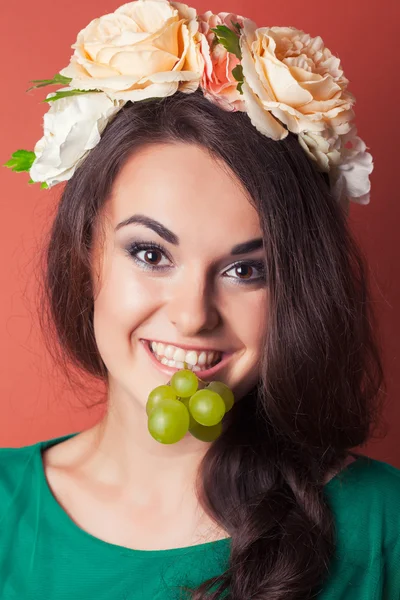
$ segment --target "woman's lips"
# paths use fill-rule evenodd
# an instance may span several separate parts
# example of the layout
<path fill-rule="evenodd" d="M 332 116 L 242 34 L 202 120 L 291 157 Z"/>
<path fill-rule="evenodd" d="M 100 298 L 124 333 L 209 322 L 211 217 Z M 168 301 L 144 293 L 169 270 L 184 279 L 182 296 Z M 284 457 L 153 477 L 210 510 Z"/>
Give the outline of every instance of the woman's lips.
<path fill-rule="evenodd" d="M 202 379 L 206 379 L 213 376 L 222 369 L 223 369 L 232 356 L 232 353 L 222 353 L 222 358 L 217 364 L 210 368 L 204 370 L 192 371 Z M 141 340 L 142 343 L 148 355 L 155 366 L 162 372 L 166 374 L 171 376 L 180 369 L 176 367 L 171 367 L 160 362 L 153 353 L 150 348 L 150 342 L 146 340 Z"/>

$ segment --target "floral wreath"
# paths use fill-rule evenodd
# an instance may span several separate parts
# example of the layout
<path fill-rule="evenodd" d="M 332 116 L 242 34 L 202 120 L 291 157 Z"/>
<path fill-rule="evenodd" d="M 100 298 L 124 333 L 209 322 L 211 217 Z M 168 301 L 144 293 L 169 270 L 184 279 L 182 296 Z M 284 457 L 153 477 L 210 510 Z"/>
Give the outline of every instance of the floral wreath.
<path fill-rule="evenodd" d="M 70 178 L 92 148 L 96 146 L 104 129 L 125 103 L 169 96 L 179 90 L 188 94 L 201 88 L 205 97 L 225 110 L 246 112 L 255 128 L 264 135 L 275 140 L 282 140 L 291 132 L 297 134 L 299 143 L 321 171 L 328 173 L 331 191 L 338 202 L 368 204 L 370 188 L 369 174 L 373 171 L 373 161 L 354 124 L 354 97 L 347 89 L 348 81 L 341 70 L 340 60 L 327 49 L 319 36 L 315 38 L 293 27 L 259 27 L 251 20 L 235 14 L 223 12 L 214 15 L 210 10 L 198 16 L 196 10 L 185 4 L 163 0 L 137 0 L 121 6 L 114 12 L 92 20 L 78 35 L 69 65 L 49 80 L 34 80 L 31 89 L 52 85 L 66 86 L 48 94 L 44 101 L 51 105 L 44 117 L 44 135 L 36 144 L 33 151 L 17 150 L 5 165 L 15 171 L 29 171 L 30 183 L 39 182 L 45 189 Z"/>

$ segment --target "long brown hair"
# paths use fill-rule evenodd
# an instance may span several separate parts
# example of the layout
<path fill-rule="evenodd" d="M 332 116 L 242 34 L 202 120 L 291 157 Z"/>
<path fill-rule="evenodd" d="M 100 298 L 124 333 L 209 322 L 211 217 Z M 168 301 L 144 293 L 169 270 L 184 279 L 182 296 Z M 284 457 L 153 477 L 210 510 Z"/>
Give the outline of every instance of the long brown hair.
<path fill-rule="evenodd" d="M 223 433 L 209 448 L 199 469 L 198 496 L 205 511 L 230 534 L 232 543 L 228 570 L 191 591 L 193 599 L 220 598 L 228 590 L 228 600 L 304 600 L 314 597 L 324 583 L 335 548 L 335 524 L 324 494 L 323 478 L 327 472 L 341 465 L 350 449 L 364 444 L 374 433 L 382 413 L 384 377 L 375 319 L 371 306 L 366 261 L 351 234 L 345 212 L 330 193 L 327 177 L 319 173 L 292 133 L 278 143 L 258 133 L 245 113 L 224 111 L 204 98 L 200 90 L 190 94 L 178 92 L 170 97 L 126 104 L 104 131 L 101 139 L 65 186 L 50 233 L 40 303 L 41 325 L 51 353 L 67 369 L 70 365 L 107 384 L 107 371 L 96 345 L 93 328 L 94 301 L 91 277 L 91 247 L 95 222 L 110 193 L 114 180 L 127 158 L 144 145 L 170 141 L 199 145 L 226 163 L 241 182 L 259 214 L 265 245 L 270 303 L 264 353 L 261 357 L 259 384 L 226 414 Z"/>

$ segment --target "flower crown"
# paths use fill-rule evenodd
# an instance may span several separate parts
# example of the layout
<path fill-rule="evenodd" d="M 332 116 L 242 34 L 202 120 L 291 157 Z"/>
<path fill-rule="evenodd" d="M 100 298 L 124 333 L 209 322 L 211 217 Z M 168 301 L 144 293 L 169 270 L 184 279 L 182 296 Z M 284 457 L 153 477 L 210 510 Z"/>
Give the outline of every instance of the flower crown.
<path fill-rule="evenodd" d="M 339 59 L 331 54 L 320 37 L 313 37 L 292 27 L 258 27 L 252 20 L 230 13 L 213 14 L 210 10 L 198 16 L 196 10 L 185 4 L 163 0 L 137 0 L 121 6 L 114 12 L 93 20 L 78 35 L 69 65 L 49 80 L 34 80 L 31 89 L 52 85 L 67 86 L 47 95 L 45 101 L 51 106 L 44 118 L 44 135 L 36 144 L 33 152 L 19 149 L 5 165 L 16 171 L 29 171 L 31 183 L 40 182 L 45 189 L 70 179 L 87 154 L 99 141 L 103 130 L 125 103 L 169 96 L 178 91 L 189 93 L 201 88 L 205 97 L 225 110 L 246 112 L 255 128 L 273 140 L 282 140 L 291 132 L 297 134 L 299 143 L 321 171 L 328 173 L 331 190 L 338 202 L 368 204 L 370 188 L 369 174 L 373 171 L 373 161 L 354 125 L 354 97 L 347 89 L 348 81 L 343 74 Z"/>

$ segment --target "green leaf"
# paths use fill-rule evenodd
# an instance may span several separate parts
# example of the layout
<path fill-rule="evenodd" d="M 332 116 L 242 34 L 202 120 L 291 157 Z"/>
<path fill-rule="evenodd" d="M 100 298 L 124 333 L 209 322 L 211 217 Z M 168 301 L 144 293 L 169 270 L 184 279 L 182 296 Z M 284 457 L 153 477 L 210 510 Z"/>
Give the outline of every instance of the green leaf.
<path fill-rule="evenodd" d="M 242 65 L 237 65 L 232 71 L 232 73 L 235 79 L 239 82 L 237 86 L 237 90 L 243 95 L 242 86 L 244 82 L 244 78 Z"/>
<path fill-rule="evenodd" d="M 6 163 L 2 166 L 10 167 L 13 171 L 20 172 L 29 172 L 32 165 L 36 157 L 35 153 L 31 151 L 22 150 L 18 150 L 12 154 L 12 158 Z M 46 182 L 41 182 L 41 188 L 46 189 L 49 187 Z M 30 178 L 28 182 L 30 184 L 38 183 Z"/>
<path fill-rule="evenodd" d="M 32 80 L 31 83 L 37 84 L 29 88 L 25 91 L 29 91 L 32 89 L 43 87 L 50 85 L 68 85 L 72 80 L 72 78 L 65 77 L 60 74 L 56 74 L 52 79 L 36 80 Z"/>
<path fill-rule="evenodd" d="M 12 154 L 12 158 L 7 162 L 3 165 L 11 169 L 16 172 L 20 172 L 29 171 L 36 157 L 34 151 L 21 150 L 17 150 Z"/>
<path fill-rule="evenodd" d="M 215 46 L 219 44 L 219 41 L 216 35 L 215 35 L 212 40 L 210 46 L 210 48 L 211 52 L 213 50 Z"/>
<path fill-rule="evenodd" d="M 53 102 L 62 98 L 71 96 L 76 95 L 84 94 L 94 92 L 98 93 L 102 91 L 100 90 L 95 89 L 91 90 L 87 90 L 71 89 L 72 90 L 68 90 L 57 92 L 56 91 L 55 95 L 49 98 L 44 99 L 43 102 Z"/>
<path fill-rule="evenodd" d="M 211 28 L 211 31 L 213 31 L 217 37 L 218 41 L 227 49 L 227 51 L 235 55 L 238 59 L 242 58 L 240 49 L 239 38 L 235 32 L 225 25 L 219 25 L 215 28 Z"/>
<path fill-rule="evenodd" d="M 241 27 L 239 23 L 237 21 L 236 23 L 232 20 L 231 19 L 231 23 L 235 28 L 240 35 L 241 31 Z"/>
<path fill-rule="evenodd" d="M 238 65 L 233 69 L 232 70 L 232 74 L 237 81 L 243 83 L 244 80 L 243 71 L 242 65 Z"/>
<path fill-rule="evenodd" d="M 139 101 L 141 102 L 139 103 L 144 103 L 150 101 L 155 101 L 153 100 L 160 101 L 161 101 L 165 98 L 158 96 L 156 97 L 149 97 Z"/>
<path fill-rule="evenodd" d="M 43 189 L 47 189 L 49 187 L 47 183 L 45 182 L 41 182 L 41 186 L 39 186 Z M 30 184 L 32 184 L 39 183 L 31 179 L 27 182 Z"/>

